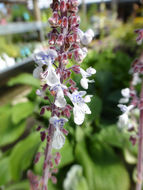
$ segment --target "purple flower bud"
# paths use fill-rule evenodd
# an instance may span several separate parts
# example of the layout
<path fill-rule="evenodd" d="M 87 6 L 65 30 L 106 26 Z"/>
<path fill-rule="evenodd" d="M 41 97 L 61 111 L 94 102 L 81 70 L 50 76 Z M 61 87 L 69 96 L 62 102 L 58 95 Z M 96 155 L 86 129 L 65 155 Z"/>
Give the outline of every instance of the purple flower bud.
<path fill-rule="evenodd" d="M 45 112 L 45 110 L 44 106 L 41 110 L 40 115 L 43 115 Z"/>
<path fill-rule="evenodd" d="M 40 160 L 41 153 L 39 151 L 36 155 L 34 162 L 35 164 L 39 162 L 38 161 Z"/>
<path fill-rule="evenodd" d="M 46 135 L 45 131 L 41 131 L 43 132 L 40 132 L 41 138 L 42 143 L 45 139 L 46 137 Z"/>
<path fill-rule="evenodd" d="M 133 146 L 135 145 L 137 140 L 136 137 L 132 136 L 131 135 L 129 140 L 131 141 L 131 142 Z"/>
<path fill-rule="evenodd" d="M 40 126 L 38 126 L 36 130 L 39 131 L 40 131 L 42 127 Z"/>
<path fill-rule="evenodd" d="M 55 164 L 58 165 L 59 165 L 61 157 L 60 153 L 58 151 L 56 154 L 55 160 Z"/>
<path fill-rule="evenodd" d="M 57 178 L 54 176 L 52 176 L 51 179 L 54 185 L 55 184 L 57 183 Z"/>
<path fill-rule="evenodd" d="M 53 174 L 54 172 L 54 174 L 58 173 L 58 169 L 56 168 L 55 167 L 52 171 Z"/>

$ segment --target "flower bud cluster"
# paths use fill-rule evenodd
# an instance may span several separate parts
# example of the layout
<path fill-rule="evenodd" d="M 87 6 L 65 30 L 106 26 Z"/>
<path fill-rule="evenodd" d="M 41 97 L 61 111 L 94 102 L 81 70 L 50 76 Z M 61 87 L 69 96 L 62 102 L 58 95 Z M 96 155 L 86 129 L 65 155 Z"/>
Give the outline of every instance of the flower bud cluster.
<path fill-rule="evenodd" d="M 133 62 L 131 71 L 132 73 L 132 79 L 130 84 L 130 88 L 126 88 L 121 90 L 121 93 L 123 97 L 119 101 L 118 107 L 121 109 L 122 113 L 119 117 L 118 124 L 119 128 L 125 129 L 126 130 L 130 132 L 130 140 L 134 146 L 139 137 L 139 133 L 138 128 L 139 118 L 140 110 L 143 109 L 143 105 L 142 101 L 138 95 L 137 91 L 136 90 L 136 85 L 140 84 L 141 82 L 141 74 L 143 74 L 143 65 L 142 61 L 143 59 L 143 55 L 141 55 L 140 58 L 137 59 Z M 141 30 L 134 31 L 139 34 L 137 41 L 142 41 L 143 37 L 143 31 L 141 28 Z"/>
<path fill-rule="evenodd" d="M 52 30 L 48 35 L 49 43 L 49 49 L 44 52 L 40 52 L 34 55 L 34 59 L 37 65 L 33 72 L 33 76 L 41 80 L 41 89 L 37 90 L 36 94 L 45 100 L 47 100 L 47 105 L 43 106 L 40 113 L 42 116 L 47 111 L 51 111 L 51 117 L 49 121 L 49 127 L 45 129 L 45 128 L 40 126 L 36 129 L 40 132 L 41 137 L 41 141 L 47 141 L 47 146 L 56 149 L 61 149 L 65 142 L 65 136 L 69 133 L 64 127 L 65 123 L 67 123 L 71 115 L 71 111 L 73 111 L 74 120 L 75 124 L 80 125 L 84 122 L 85 114 L 91 114 L 90 108 L 87 105 L 91 100 L 92 95 L 86 95 L 86 91 L 79 91 L 75 81 L 71 77 L 72 72 L 77 74 L 81 74 L 81 79 L 80 84 L 84 89 L 88 89 L 89 84 L 95 81 L 89 79 L 92 75 L 96 73 L 95 69 L 91 67 L 85 71 L 81 66 L 82 61 L 83 61 L 87 54 L 87 48 L 83 45 L 88 45 L 92 40 L 94 34 L 92 30 L 87 30 L 85 33 L 79 29 L 80 18 L 77 14 L 78 8 L 78 0 L 53 0 L 51 7 L 53 11 L 52 17 L 48 20 Z M 48 166 L 46 165 L 52 165 L 53 155 L 52 157 L 51 153 L 49 158 L 45 160 L 44 170 L 46 170 Z M 76 64 L 68 67 L 70 60 L 74 60 Z M 60 160 L 58 155 L 58 158 L 54 158 L 56 165 L 58 165 Z M 42 153 L 38 153 L 38 156 L 36 160 L 38 160 Z M 71 102 L 71 106 L 67 102 L 68 98 Z M 52 176 L 50 172 L 48 176 Z"/>

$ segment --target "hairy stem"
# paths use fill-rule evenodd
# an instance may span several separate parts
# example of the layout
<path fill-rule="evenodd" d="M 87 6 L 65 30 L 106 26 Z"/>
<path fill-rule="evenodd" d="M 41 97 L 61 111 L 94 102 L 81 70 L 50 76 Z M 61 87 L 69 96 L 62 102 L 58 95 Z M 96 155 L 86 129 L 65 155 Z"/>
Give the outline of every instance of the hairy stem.
<path fill-rule="evenodd" d="M 51 138 L 49 143 L 48 141 L 46 146 L 45 153 L 45 158 L 43 168 L 43 183 L 42 190 L 48 190 L 47 183 L 48 185 L 48 181 L 49 175 L 48 177 L 49 171 L 49 167 L 50 169 L 48 161 L 52 151 L 52 141 L 54 133 L 54 129 L 53 125 L 50 125 L 49 128 L 49 134 Z"/>
<path fill-rule="evenodd" d="M 140 99 L 140 114 L 139 129 L 139 138 L 138 151 L 138 155 L 137 170 L 137 179 L 136 190 L 141 190 L 142 188 L 142 184 L 143 168 L 143 163 L 142 165 L 143 157 L 143 82 L 142 80 L 142 85 Z"/>

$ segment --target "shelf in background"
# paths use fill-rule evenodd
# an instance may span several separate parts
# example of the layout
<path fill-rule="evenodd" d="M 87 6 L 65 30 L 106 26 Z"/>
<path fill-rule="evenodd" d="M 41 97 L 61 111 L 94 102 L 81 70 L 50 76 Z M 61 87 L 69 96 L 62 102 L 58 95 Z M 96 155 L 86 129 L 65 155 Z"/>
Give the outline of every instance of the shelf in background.
<path fill-rule="evenodd" d="M 4 35 L 13 34 L 23 33 L 33 31 L 38 31 L 49 26 L 49 24 L 48 23 L 36 22 L 19 22 L 15 23 L 9 23 L 5 25 L 0 25 L 0 35 Z"/>
<path fill-rule="evenodd" d="M 33 71 L 34 67 L 34 62 L 32 58 L 25 58 L 24 60 L 19 63 L 15 64 L 15 65 L 4 70 L 0 72 L 0 85 L 5 85 L 10 78 L 16 76 L 18 74 L 19 74 L 23 72 L 27 72 L 31 73 Z"/>

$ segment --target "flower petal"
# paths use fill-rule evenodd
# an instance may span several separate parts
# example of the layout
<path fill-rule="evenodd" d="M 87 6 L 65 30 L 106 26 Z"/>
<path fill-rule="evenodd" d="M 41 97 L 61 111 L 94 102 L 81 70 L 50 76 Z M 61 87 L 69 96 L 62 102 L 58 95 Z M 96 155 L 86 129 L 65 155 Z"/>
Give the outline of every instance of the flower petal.
<path fill-rule="evenodd" d="M 57 128 L 55 132 L 54 131 L 54 135 L 52 143 L 52 147 L 55 149 L 61 149 L 63 146 L 65 142 L 65 137 L 59 129 Z"/>
<path fill-rule="evenodd" d="M 54 116 L 50 118 L 50 124 L 55 125 L 55 123 L 59 118 L 56 116 Z"/>
<path fill-rule="evenodd" d="M 43 71 L 42 67 L 39 66 L 35 68 L 33 72 L 33 77 L 36 78 L 40 79 L 40 75 Z"/>
<path fill-rule="evenodd" d="M 85 114 L 79 106 L 75 105 L 73 109 L 74 118 L 74 122 L 78 125 L 80 125 L 84 122 Z"/>
<path fill-rule="evenodd" d="M 52 86 L 56 84 L 60 83 L 60 79 L 58 75 L 57 75 L 55 70 L 51 65 L 48 70 L 48 75 L 47 73 L 46 81 L 49 86 Z"/>
<path fill-rule="evenodd" d="M 83 110 L 85 114 L 91 114 L 91 111 L 87 104 L 83 103 L 80 105 L 82 110 Z"/>
<path fill-rule="evenodd" d="M 91 101 L 91 97 L 93 97 L 93 95 L 88 95 L 84 97 L 84 102 L 86 102 L 87 103 Z"/>
<path fill-rule="evenodd" d="M 85 89 L 88 89 L 88 79 L 86 78 L 82 78 L 80 81 L 81 86 Z"/>
<path fill-rule="evenodd" d="M 56 100 L 55 101 L 55 105 L 60 108 L 64 108 L 66 105 L 66 101 L 64 97 L 63 91 L 61 90 L 60 89 L 57 93 Z"/>
<path fill-rule="evenodd" d="M 86 72 L 91 75 L 96 74 L 96 70 L 94 68 L 90 67 L 87 69 L 86 68 Z"/>

